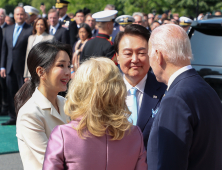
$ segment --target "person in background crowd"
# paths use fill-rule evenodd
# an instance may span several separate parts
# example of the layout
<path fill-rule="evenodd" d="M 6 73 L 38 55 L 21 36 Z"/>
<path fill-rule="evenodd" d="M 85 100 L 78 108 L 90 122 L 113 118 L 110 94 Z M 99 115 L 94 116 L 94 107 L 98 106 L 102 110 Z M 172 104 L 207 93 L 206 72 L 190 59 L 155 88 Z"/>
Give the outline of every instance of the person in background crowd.
<path fill-rule="evenodd" d="M 163 19 L 162 21 L 164 22 L 161 24 L 170 24 L 171 23 L 170 19 Z"/>
<path fill-rule="evenodd" d="M 48 13 L 48 18 L 50 25 L 49 33 L 52 35 L 54 35 L 55 39 L 65 44 L 69 44 L 69 33 L 67 29 L 63 28 L 59 22 L 59 15 L 57 10 L 55 9 L 50 9 Z"/>
<path fill-rule="evenodd" d="M 75 15 L 74 13 L 70 13 L 66 14 L 71 18 L 69 19 L 74 19 Z"/>
<path fill-rule="evenodd" d="M 185 16 L 181 17 L 180 17 L 179 21 L 179 25 L 188 33 L 188 32 L 193 21 L 193 20 L 187 17 L 183 17 Z"/>
<path fill-rule="evenodd" d="M 29 23 L 30 16 L 29 13 L 26 12 L 25 21 L 28 25 Z"/>
<path fill-rule="evenodd" d="M 123 78 L 126 85 L 127 91 L 126 103 L 129 109 L 132 113 L 131 117 L 128 119 L 133 120 L 133 125 L 137 125 L 141 130 L 143 134 L 144 144 L 146 149 L 149 135 L 153 120 L 152 114 L 152 110 L 157 109 L 163 95 L 167 87 L 162 83 L 157 82 L 156 77 L 148 70 L 150 69 L 148 53 L 148 44 L 150 33 L 146 28 L 140 25 L 135 24 L 131 24 L 126 27 L 124 32 L 120 32 L 117 36 L 114 43 L 118 63 L 123 73 Z"/>
<path fill-rule="evenodd" d="M 78 36 L 80 40 L 78 40 L 75 44 L 73 48 L 73 60 L 72 58 L 73 70 L 74 72 L 77 71 L 77 70 L 79 66 L 79 61 L 81 53 L 84 47 L 84 46 L 88 40 L 88 39 L 92 37 L 92 35 L 91 28 L 85 23 L 84 23 L 80 24 L 80 25 L 78 33 Z"/>
<path fill-rule="evenodd" d="M 204 13 L 200 13 L 197 18 L 197 20 L 202 20 L 204 17 Z"/>
<path fill-rule="evenodd" d="M 53 39 L 53 35 L 49 35 L 49 28 L 46 20 L 42 18 L 38 18 L 35 22 L 33 26 L 32 35 L 28 37 L 28 42 L 26 54 L 25 66 L 24 73 L 24 80 L 25 82 L 29 80 L 31 76 L 28 70 L 27 63 L 27 61 L 28 55 L 33 46 L 40 42 L 49 40 Z"/>
<path fill-rule="evenodd" d="M 0 26 L 2 29 L 6 27 L 7 25 L 7 23 L 5 21 L 6 16 L 6 12 L 5 9 L 1 8 L 0 9 Z"/>
<path fill-rule="evenodd" d="M 114 22 L 113 26 L 113 30 L 111 34 L 110 35 L 110 39 L 113 43 L 117 34 L 120 30 L 119 29 L 119 24 L 115 22 Z M 107 4 L 105 8 L 104 7 L 104 11 L 111 10 L 115 10 L 115 6 L 111 4 Z M 115 17 L 116 19 L 116 14 Z"/>
<path fill-rule="evenodd" d="M 70 44 L 73 48 L 73 45 L 77 42 L 78 38 L 77 38 L 79 26 L 78 25 L 84 22 L 84 15 L 83 10 L 78 10 L 75 14 L 75 19 L 74 21 L 70 23 L 69 31 L 70 37 Z"/>
<path fill-rule="evenodd" d="M 168 19 L 168 17 L 167 13 L 164 12 L 161 16 L 161 19 L 158 21 L 162 24 L 163 24 L 163 20 Z"/>
<path fill-rule="evenodd" d="M 25 11 L 25 12 L 29 14 L 29 17 L 27 21 L 25 22 L 28 24 L 33 26 L 34 25 L 34 21 L 37 19 L 39 12 L 37 9 L 31 6 L 29 6 L 27 5 L 23 7 Z"/>
<path fill-rule="evenodd" d="M 173 19 L 174 19 L 179 22 L 179 14 L 178 13 L 174 13 L 173 15 Z"/>
<path fill-rule="evenodd" d="M 151 31 L 149 27 L 148 20 L 148 15 L 145 13 L 143 13 L 144 27 L 148 29 L 150 31 Z"/>
<path fill-rule="evenodd" d="M 220 10 L 216 10 L 218 11 L 215 11 L 214 15 L 217 16 L 221 16 L 222 14 Z"/>
<path fill-rule="evenodd" d="M 133 24 L 133 23 L 135 20 L 132 16 L 128 15 L 122 15 L 120 16 L 115 19 L 115 23 L 116 21 L 120 26 L 119 27 L 120 31 L 124 31 L 126 26 L 132 24 Z"/>
<path fill-rule="evenodd" d="M 75 20 L 77 24 L 78 29 L 80 26 L 80 24 L 84 23 L 84 20 L 85 18 L 83 10 L 78 10 L 75 15 Z"/>
<path fill-rule="evenodd" d="M 51 170 L 72 169 L 87 170 L 92 169 L 99 170 L 103 169 L 122 170 L 147 170 L 146 157 L 146 152 L 143 145 L 143 140 L 141 130 L 136 126 L 132 126 L 132 123 L 127 120 L 131 113 L 130 113 L 125 102 L 126 92 L 126 88 L 121 74 L 115 64 L 110 59 L 101 57 L 97 58 L 91 58 L 83 63 L 77 71 L 70 85 L 67 96 L 67 100 L 64 108 L 66 113 L 72 120 L 69 124 L 57 126 L 51 133 L 46 152 L 44 161 L 43 170 Z"/>
<path fill-rule="evenodd" d="M 68 83 L 70 79 L 70 63 L 72 55 L 72 50 L 70 45 L 59 43 L 61 42 L 49 41 L 45 41 L 37 44 L 32 48 L 28 56 L 27 64 L 32 78 L 31 80 L 27 81 L 17 93 L 15 99 L 16 112 L 18 115 L 16 126 L 16 134 L 18 141 L 19 150 L 24 169 L 25 170 L 33 169 L 38 170 L 42 170 L 42 165 L 44 160 L 44 156 L 50 134 L 55 126 L 67 123 L 67 118 L 63 109 L 66 100 L 61 96 L 57 95 L 60 91 L 66 91 Z"/>
<path fill-rule="evenodd" d="M 159 16 L 161 15 L 157 14 L 154 16 L 154 21 L 159 21 Z"/>
<path fill-rule="evenodd" d="M 13 25 L 14 23 L 14 21 L 10 16 L 6 15 L 5 19 L 5 23 L 8 25 Z"/>
<path fill-rule="evenodd" d="M 42 13 L 42 15 L 40 15 L 40 17 L 45 18 L 47 18 L 47 15 L 45 9 L 45 5 L 46 4 L 42 3 L 41 2 L 40 9 Z"/>
<path fill-rule="evenodd" d="M 217 94 L 202 78 L 192 67 L 190 61 L 192 58 L 192 53 L 190 40 L 187 34 L 180 26 L 172 24 L 167 24 L 156 28 L 152 33 L 149 42 L 149 58 L 152 69 L 156 77 L 157 81 L 162 82 L 167 85 L 167 91 L 160 104 L 159 108 L 155 113 L 155 117 L 148 142 L 147 153 L 147 161 L 149 166 L 149 170 L 216 170 L 222 169 L 221 159 L 222 161 L 222 107 L 220 99 Z"/>
<path fill-rule="evenodd" d="M 149 28 L 151 28 L 151 25 L 154 21 L 154 15 L 151 13 L 149 13 L 148 16 L 148 22 Z M 150 29 L 150 30 L 151 30 L 152 29 Z"/>
<path fill-rule="evenodd" d="M 92 56 L 98 57 L 100 56 L 104 56 L 109 58 L 116 62 L 115 52 L 113 44 L 109 39 L 109 35 L 112 33 L 113 29 L 113 25 L 115 17 L 115 15 L 119 12 L 115 10 L 108 10 L 106 11 L 101 11 L 94 14 L 92 16 L 96 21 L 96 23 L 99 29 L 98 35 L 96 37 L 89 40 L 88 40 L 83 49 L 80 58 L 80 62 L 81 62 L 91 57 Z"/>
<path fill-rule="evenodd" d="M 0 116 L 8 115 L 8 106 L 9 108 L 8 104 L 7 89 L 6 82 L 6 78 L 4 78 L 0 77 Z M 2 44 L 3 37 L 5 34 L 5 30 L 8 25 L 7 24 L 5 21 L 6 15 L 5 9 L 1 8 L 0 9 L 0 56 L 1 58 Z"/>
<path fill-rule="evenodd" d="M 179 22 L 173 18 L 171 20 L 170 18 L 170 23 L 173 24 L 179 25 Z"/>
<path fill-rule="evenodd" d="M 55 7 L 57 10 L 59 14 L 59 22 L 61 26 L 67 29 L 69 28 L 69 25 L 71 21 L 70 22 L 70 17 L 66 14 L 67 10 L 67 5 L 68 7 L 69 2 L 65 0 L 57 0 L 55 6 Z"/>
<path fill-rule="evenodd" d="M 161 25 L 158 21 L 154 21 L 151 25 L 151 31 L 152 31 L 157 27 Z"/>
<path fill-rule="evenodd" d="M 85 23 L 89 25 L 91 29 L 92 33 L 92 37 L 96 37 L 98 34 L 98 30 L 95 28 L 96 22 L 94 18 L 92 18 L 92 14 L 90 13 L 88 13 L 85 17 Z"/>
<path fill-rule="evenodd" d="M 6 122 L 2 123 L 2 125 L 15 125 L 16 123 L 16 116 L 14 104 L 14 97 L 17 91 L 21 88 L 24 83 L 24 79 L 23 79 L 25 60 L 27 45 L 28 37 L 31 35 L 32 31 L 32 27 L 29 25 L 25 23 L 25 10 L 21 7 L 16 7 L 14 10 L 14 16 L 16 24 L 14 25 L 8 26 L 6 30 L 5 29 L 5 34 L 3 38 L 2 48 L 1 63 L 1 77 L 6 79 L 7 89 L 8 87 L 9 112 L 10 120 Z"/>
<path fill-rule="evenodd" d="M 134 12 L 132 16 L 135 20 L 133 24 L 136 24 L 144 26 L 144 22 L 143 15 L 141 12 Z"/>

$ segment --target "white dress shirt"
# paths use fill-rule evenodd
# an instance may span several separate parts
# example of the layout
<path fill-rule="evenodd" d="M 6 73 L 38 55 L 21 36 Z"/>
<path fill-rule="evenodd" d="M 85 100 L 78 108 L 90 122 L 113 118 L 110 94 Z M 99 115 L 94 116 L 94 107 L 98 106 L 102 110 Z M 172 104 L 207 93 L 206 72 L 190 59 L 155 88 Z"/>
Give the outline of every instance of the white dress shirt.
<path fill-rule="evenodd" d="M 143 97 L 143 95 L 144 91 L 147 78 L 147 75 L 134 87 L 137 88 L 136 96 L 137 98 L 137 112 L 138 114 L 141 106 L 141 105 Z M 129 91 L 132 87 L 133 89 L 133 86 L 129 84 L 127 80 L 125 78 L 125 74 L 123 77 L 127 90 L 126 105 L 127 103 L 128 108 L 131 108 L 133 104 L 132 102 L 133 102 L 132 96 Z"/>
<path fill-rule="evenodd" d="M 167 92 L 170 86 L 176 78 L 177 77 L 184 72 L 193 68 L 192 67 L 191 65 L 186 65 L 188 66 L 185 66 L 181 68 L 171 75 L 171 77 L 169 78 L 167 90 Z"/>
<path fill-rule="evenodd" d="M 51 29 L 53 29 L 53 36 L 55 34 L 60 24 L 58 22 L 57 25 L 55 27 L 51 26 L 50 27 L 50 32 L 51 34 Z"/>

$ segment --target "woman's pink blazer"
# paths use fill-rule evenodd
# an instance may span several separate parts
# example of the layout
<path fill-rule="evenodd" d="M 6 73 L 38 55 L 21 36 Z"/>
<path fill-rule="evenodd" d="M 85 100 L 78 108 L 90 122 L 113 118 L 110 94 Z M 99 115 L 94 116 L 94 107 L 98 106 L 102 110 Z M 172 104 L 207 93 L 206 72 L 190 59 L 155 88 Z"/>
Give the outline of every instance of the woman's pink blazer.
<path fill-rule="evenodd" d="M 146 156 L 146 152 L 144 148 L 143 137 L 139 127 L 133 126 L 130 133 L 126 132 L 123 138 L 124 139 L 112 141 L 110 135 L 105 135 L 101 137 L 96 137 L 92 135 L 84 139 L 80 138 L 77 133 L 77 131 L 72 128 L 78 125 L 78 121 L 73 121 L 68 124 L 64 125 L 59 125 L 53 130 L 49 139 L 44 161 L 43 170 L 59 170 L 63 169 L 82 170 L 147 170 Z"/>

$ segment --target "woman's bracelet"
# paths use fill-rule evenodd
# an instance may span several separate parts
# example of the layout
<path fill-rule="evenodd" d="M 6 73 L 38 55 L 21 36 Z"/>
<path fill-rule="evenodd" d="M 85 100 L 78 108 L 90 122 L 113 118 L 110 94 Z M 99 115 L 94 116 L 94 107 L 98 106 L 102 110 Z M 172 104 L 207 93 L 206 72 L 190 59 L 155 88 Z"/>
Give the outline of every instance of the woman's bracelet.
<path fill-rule="evenodd" d="M 72 74 L 76 71 L 71 71 L 71 75 Z"/>

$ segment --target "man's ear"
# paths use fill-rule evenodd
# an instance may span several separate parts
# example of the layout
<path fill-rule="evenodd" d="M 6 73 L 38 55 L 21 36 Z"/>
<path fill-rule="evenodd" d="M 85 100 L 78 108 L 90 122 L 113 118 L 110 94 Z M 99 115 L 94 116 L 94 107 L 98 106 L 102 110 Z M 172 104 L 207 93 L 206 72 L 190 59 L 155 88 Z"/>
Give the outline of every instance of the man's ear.
<path fill-rule="evenodd" d="M 164 60 L 162 52 L 158 50 L 155 51 L 157 55 L 157 61 L 160 66 L 163 64 L 163 60 Z"/>
<path fill-rule="evenodd" d="M 40 79 L 43 78 L 44 80 L 45 76 L 45 69 L 39 66 L 36 68 L 36 72 L 40 78 Z"/>

